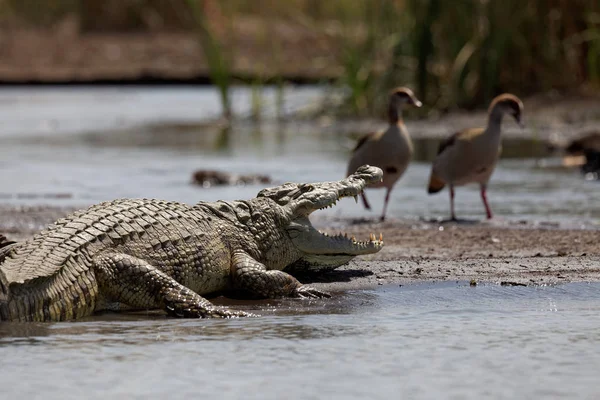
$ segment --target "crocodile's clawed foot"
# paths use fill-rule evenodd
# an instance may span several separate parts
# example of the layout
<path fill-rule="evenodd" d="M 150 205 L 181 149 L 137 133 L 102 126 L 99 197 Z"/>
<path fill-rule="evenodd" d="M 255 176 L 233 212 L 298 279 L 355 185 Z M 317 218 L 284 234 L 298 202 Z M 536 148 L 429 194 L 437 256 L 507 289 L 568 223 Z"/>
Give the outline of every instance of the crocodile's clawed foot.
<path fill-rule="evenodd" d="M 258 317 L 258 315 L 242 311 L 213 307 L 215 308 L 187 308 L 169 307 L 169 306 L 165 309 L 170 316 L 180 318 L 229 318 L 252 317 Z"/>
<path fill-rule="evenodd" d="M 252 317 L 258 317 L 259 315 L 247 312 L 222 308 L 216 308 L 208 312 L 210 313 L 204 317 L 224 318 L 228 318 L 227 319 L 231 318 Z"/>
<path fill-rule="evenodd" d="M 331 298 L 331 295 L 329 293 L 321 291 L 313 287 L 306 285 L 302 285 L 296 289 L 293 294 L 293 297 L 304 298 Z"/>

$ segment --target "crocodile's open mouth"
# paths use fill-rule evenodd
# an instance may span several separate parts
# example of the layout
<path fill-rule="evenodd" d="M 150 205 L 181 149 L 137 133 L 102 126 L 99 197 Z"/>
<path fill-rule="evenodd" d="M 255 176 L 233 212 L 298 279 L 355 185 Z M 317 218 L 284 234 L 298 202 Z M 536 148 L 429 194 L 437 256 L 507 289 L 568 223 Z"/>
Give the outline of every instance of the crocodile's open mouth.
<path fill-rule="evenodd" d="M 294 271 L 301 272 L 331 270 L 345 264 L 356 256 L 376 253 L 384 247 L 383 234 L 376 235 L 371 232 L 366 240 L 359 240 L 355 237 L 344 233 L 332 234 L 316 230 L 312 225 L 307 215 L 294 221 L 288 228 L 288 233 L 295 246 L 304 253 L 300 259 L 286 267 L 286 271 L 293 273 Z"/>
<path fill-rule="evenodd" d="M 345 233 L 339 233 L 334 235 L 316 230 L 311 223 L 308 215 L 295 219 L 288 228 L 288 232 L 295 245 L 301 250 L 306 253 L 314 255 L 339 256 L 349 256 L 353 257 L 359 255 L 370 254 L 378 252 L 384 245 L 382 232 L 377 235 L 371 232 L 366 240 L 359 240 L 353 235 L 349 235 Z M 342 194 L 336 199 L 331 201 L 331 203 L 318 208 L 321 210 L 335 206 L 340 199 L 344 197 L 354 197 L 357 201 L 357 196 L 362 193 L 362 187 L 346 196 Z"/>
<path fill-rule="evenodd" d="M 290 225 L 289 231 L 293 241 L 298 248 L 307 253 L 315 255 L 342 256 L 354 256 L 379 252 L 384 244 L 382 234 L 370 233 L 367 240 L 359 240 L 352 235 L 341 233 L 334 235 L 317 231 L 308 220 L 310 214 L 315 211 L 334 207 L 342 198 L 351 197 L 358 203 L 358 197 L 368 184 L 377 182 L 382 180 L 382 173 L 380 169 L 368 166 L 362 166 L 353 174 L 341 181 L 305 186 L 303 194 L 297 198 L 299 215 Z"/>
<path fill-rule="evenodd" d="M 383 246 L 383 235 L 370 234 L 367 240 L 358 240 L 352 236 L 342 234 L 331 235 L 317 231 L 309 221 L 309 215 L 315 211 L 335 206 L 340 199 L 347 197 L 353 197 L 357 201 L 359 196 L 367 185 L 382 181 L 383 173 L 381 169 L 363 164 L 357 171 L 341 181 L 314 183 L 316 184 L 301 184 L 287 183 L 274 188 L 263 189 L 256 197 L 268 197 L 287 210 L 290 220 L 287 227 L 288 233 L 295 246 L 307 255 L 306 258 L 313 256 L 321 258 L 336 258 L 348 260 L 354 256 L 378 252 Z"/>

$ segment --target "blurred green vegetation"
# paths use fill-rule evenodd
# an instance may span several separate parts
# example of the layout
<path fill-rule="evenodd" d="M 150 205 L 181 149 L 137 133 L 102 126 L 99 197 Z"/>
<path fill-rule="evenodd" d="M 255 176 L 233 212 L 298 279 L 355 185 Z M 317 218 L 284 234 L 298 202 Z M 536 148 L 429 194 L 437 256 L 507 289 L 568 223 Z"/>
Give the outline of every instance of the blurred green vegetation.
<path fill-rule="evenodd" d="M 5 26 L 16 24 L 47 28 L 68 16 L 77 16 L 81 33 L 143 31 L 196 31 L 207 58 L 213 79 L 227 101 L 227 87 L 231 84 L 229 58 L 235 57 L 227 47 L 227 37 L 239 19 L 246 17 L 259 18 L 266 28 L 253 39 L 269 44 L 270 25 L 278 21 L 293 21 L 296 25 L 326 39 L 337 56 L 338 67 L 337 82 L 346 90 L 347 96 L 341 110 L 353 115 L 379 114 L 390 88 L 400 85 L 411 86 L 424 103 L 439 108 L 486 106 L 490 99 L 498 93 L 508 91 L 522 96 L 552 89 L 564 90 L 583 85 L 600 86 L 600 1 L 596 0 L 252 0 L 40 0 L 0 0 L 0 22 Z M 279 85 L 286 79 L 277 75 L 277 61 L 264 64 L 265 76 L 275 76 Z M 270 45 L 270 58 L 276 61 L 278 52 L 303 50 Z M 256 76 L 255 84 L 263 82 L 263 76 Z"/>

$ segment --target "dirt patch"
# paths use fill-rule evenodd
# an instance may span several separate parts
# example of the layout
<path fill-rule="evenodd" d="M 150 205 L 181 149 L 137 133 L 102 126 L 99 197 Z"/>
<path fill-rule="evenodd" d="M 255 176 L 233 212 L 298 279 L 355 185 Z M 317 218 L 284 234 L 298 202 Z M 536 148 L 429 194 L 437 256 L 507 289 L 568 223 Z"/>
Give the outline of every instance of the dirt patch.
<path fill-rule="evenodd" d="M 330 233 L 346 232 L 360 240 L 366 239 L 370 233 L 383 234 L 385 247 L 377 254 L 357 258 L 347 265 L 332 272 L 300 276 L 301 281 L 314 284 L 323 289 L 333 291 L 372 287 L 385 284 L 405 284 L 413 282 L 455 280 L 479 282 L 493 282 L 507 285 L 552 284 L 576 281 L 600 281 L 600 229 L 596 226 L 575 226 L 526 221 L 467 221 L 463 223 L 391 219 L 383 223 L 360 220 L 341 219 L 337 220 L 320 219 L 313 222 L 320 230 Z M 55 220 L 68 214 L 73 209 L 56 207 L 20 207 L 0 205 L 0 235 L 4 235 L 10 240 L 25 240 Z"/>
<path fill-rule="evenodd" d="M 356 223 L 323 221 L 320 225 L 322 231 L 337 233 L 340 228 L 360 239 L 366 238 L 370 232 L 383 234 L 386 245 L 379 253 L 357 259 L 333 272 L 320 276 L 306 276 L 304 280 L 314 282 L 331 290 L 342 290 L 388 284 L 403 284 L 420 281 L 435 281 L 454 280 L 471 281 L 475 284 L 480 281 L 493 282 L 506 285 L 553 284 L 572 281 L 600 281 L 600 230 L 590 226 L 576 229 L 553 224 L 501 221 L 485 222 L 471 221 L 464 223 L 391 220 L 384 223 Z"/>

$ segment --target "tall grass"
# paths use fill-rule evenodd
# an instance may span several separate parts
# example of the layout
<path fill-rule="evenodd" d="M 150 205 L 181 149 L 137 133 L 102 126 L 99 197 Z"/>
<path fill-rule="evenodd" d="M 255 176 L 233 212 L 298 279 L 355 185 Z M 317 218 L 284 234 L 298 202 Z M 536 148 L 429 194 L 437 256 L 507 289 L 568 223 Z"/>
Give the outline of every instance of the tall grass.
<path fill-rule="evenodd" d="M 394 2 L 397 21 L 401 23 L 393 57 L 385 65 L 382 77 L 392 84 L 394 80 L 408 80 L 428 104 L 443 108 L 458 106 L 485 106 L 493 96 L 503 91 L 511 91 L 521 95 L 552 89 L 569 89 L 586 82 L 597 82 L 599 60 L 598 41 L 600 3 L 592 1 L 530 0 L 477 1 L 465 0 L 448 1 L 440 0 L 406 0 Z"/>
<path fill-rule="evenodd" d="M 223 117 L 228 121 L 232 119 L 233 115 L 230 96 L 230 88 L 232 79 L 231 70 L 231 62 L 225 50 L 217 38 L 212 32 L 212 28 L 207 17 L 207 9 L 208 3 L 217 8 L 219 4 L 212 0 L 208 1 L 206 0 L 201 4 L 196 0 L 187 0 L 195 22 L 195 28 L 205 56 L 208 64 L 212 81 L 218 89 L 220 95 Z M 202 4 L 205 9 L 200 9 Z"/>
<path fill-rule="evenodd" d="M 338 35 L 334 39 L 339 48 L 338 59 L 342 72 L 338 80 L 338 84 L 347 90 L 347 97 L 341 110 L 357 116 L 376 113 L 380 105 L 381 94 L 389 91 L 384 68 L 386 64 L 394 62 L 392 55 L 393 47 L 399 31 L 395 2 L 391 0 L 374 0 L 370 2 L 358 1 L 351 4 L 343 0 L 333 0 L 328 3 L 330 7 L 320 12 L 333 12 L 340 27 Z"/>

